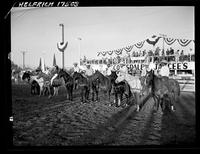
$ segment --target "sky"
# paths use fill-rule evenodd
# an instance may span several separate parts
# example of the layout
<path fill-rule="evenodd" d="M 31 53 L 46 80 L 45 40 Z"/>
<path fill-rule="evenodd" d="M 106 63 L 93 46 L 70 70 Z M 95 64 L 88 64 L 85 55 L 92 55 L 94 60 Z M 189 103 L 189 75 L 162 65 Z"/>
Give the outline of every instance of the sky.
<path fill-rule="evenodd" d="M 64 41 L 69 43 L 65 51 L 65 66 L 67 67 L 72 66 L 73 62 L 78 62 L 80 56 L 83 57 L 84 55 L 89 58 L 97 58 L 97 52 L 104 51 L 108 51 L 122 48 L 139 42 L 151 37 L 153 35 L 164 34 L 171 38 L 188 39 L 194 40 L 194 7 L 190 6 L 183 6 L 179 7 L 171 6 L 170 7 L 164 6 L 158 7 L 74 7 L 59 8 L 55 7 L 31 8 L 12 8 L 11 13 L 11 57 L 12 61 L 22 67 L 22 51 L 26 51 L 25 58 L 25 65 L 31 67 L 38 67 L 40 58 L 44 57 L 46 66 L 53 66 L 53 55 L 55 54 L 57 65 L 62 67 L 62 54 L 57 48 L 57 43 L 62 42 L 62 30 L 60 24 L 64 24 Z M 76 38 L 81 37 L 81 41 Z"/>

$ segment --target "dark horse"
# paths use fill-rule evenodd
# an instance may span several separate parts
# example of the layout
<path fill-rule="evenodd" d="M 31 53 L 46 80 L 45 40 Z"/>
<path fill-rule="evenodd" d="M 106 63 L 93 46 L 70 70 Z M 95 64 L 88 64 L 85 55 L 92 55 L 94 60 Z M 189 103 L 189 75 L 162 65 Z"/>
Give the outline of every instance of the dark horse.
<path fill-rule="evenodd" d="M 94 101 L 94 91 L 96 94 L 96 99 L 98 102 L 98 79 L 93 77 L 95 76 L 94 75 L 86 77 L 81 74 L 82 73 L 74 72 L 73 76 L 74 82 L 75 84 L 76 82 L 79 90 L 80 87 L 81 93 L 81 102 L 84 102 L 89 101 L 89 94 L 91 89 L 92 93 L 92 101 Z"/>
<path fill-rule="evenodd" d="M 111 75 L 107 76 L 105 76 L 100 72 L 98 70 L 96 71 L 95 72 L 94 77 L 98 79 L 99 81 L 99 89 L 104 90 L 102 91 L 107 92 L 109 100 L 110 102 L 110 97 L 111 91 L 113 87 L 111 86 L 114 86 L 115 81 L 117 77 L 117 76 L 116 72 L 113 72 L 112 70 Z"/>
<path fill-rule="evenodd" d="M 172 79 L 170 79 L 167 77 L 160 77 L 156 76 L 152 70 L 151 71 L 147 71 L 146 78 L 146 84 L 147 88 L 151 87 L 152 96 L 153 96 L 157 110 L 158 110 L 160 104 L 163 112 L 165 109 L 166 104 L 165 103 L 163 100 L 166 100 L 164 99 L 169 98 L 170 106 L 173 112 L 174 108 L 174 102 L 177 101 L 177 98 L 180 94 L 180 88 L 179 84 L 176 80 Z"/>
<path fill-rule="evenodd" d="M 61 68 L 58 74 L 57 78 L 62 78 L 63 76 L 63 80 L 64 79 L 67 92 L 67 96 L 68 94 L 67 98 L 72 101 L 73 101 L 73 78 L 66 72 L 62 69 Z"/>
<path fill-rule="evenodd" d="M 31 74 L 30 72 L 25 72 L 22 77 L 22 81 L 23 80 L 27 79 L 28 81 L 31 85 L 31 94 L 35 95 L 39 95 L 40 93 L 40 87 L 37 81 L 34 80 L 30 82 L 31 76 L 30 78 Z"/>
<path fill-rule="evenodd" d="M 122 81 L 118 83 L 115 83 L 114 81 L 114 91 L 115 99 L 114 103 L 116 107 L 122 106 L 123 107 L 127 107 L 125 106 L 129 105 L 129 101 L 131 96 L 132 96 L 131 90 L 129 85 L 126 81 Z M 122 102 L 123 95 L 125 95 L 126 99 L 126 103 L 122 103 L 124 104 L 120 103 Z"/>

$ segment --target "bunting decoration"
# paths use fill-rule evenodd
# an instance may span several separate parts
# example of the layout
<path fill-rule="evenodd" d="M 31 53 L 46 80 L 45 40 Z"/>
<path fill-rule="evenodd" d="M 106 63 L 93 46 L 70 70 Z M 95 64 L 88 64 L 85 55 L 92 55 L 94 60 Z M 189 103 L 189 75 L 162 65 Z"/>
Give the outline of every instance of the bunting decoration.
<path fill-rule="evenodd" d="M 107 51 L 108 54 L 111 55 L 113 54 L 113 51 Z"/>
<path fill-rule="evenodd" d="M 130 45 L 132 46 L 128 46 L 124 48 L 123 49 L 127 52 L 131 52 L 132 49 L 134 45 Z"/>
<path fill-rule="evenodd" d="M 156 37 L 158 36 L 154 35 L 152 37 L 146 40 L 146 42 L 153 45 L 154 47 L 155 45 L 159 40 L 161 37 Z"/>
<path fill-rule="evenodd" d="M 99 52 L 98 51 L 97 56 L 100 56 L 101 52 Z"/>
<path fill-rule="evenodd" d="M 142 48 L 145 42 L 146 41 L 142 41 L 140 42 L 135 44 L 136 47 L 138 48 Z"/>
<path fill-rule="evenodd" d="M 123 49 L 117 49 L 119 50 L 115 50 L 115 54 L 119 55 L 122 54 Z"/>
<path fill-rule="evenodd" d="M 104 56 L 105 56 L 107 52 L 103 51 L 101 54 Z"/>
<path fill-rule="evenodd" d="M 188 45 L 192 40 L 180 39 L 178 39 L 178 43 L 182 46 L 184 47 Z"/>
<path fill-rule="evenodd" d="M 169 38 L 164 38 L 165 43 L 169 45 L 172 45 L 176 40 L 177 39 Z"/>
<path fill-rule="evenodd" d="M 134 46 L 135 46 L 139 49 L 143 47 L 145 42 L 146 42 L 154 46 L 155 46 L 157 42 L 158 42 L 160 38 L 163 38 L 159 36 L 159 37 L 155 35 L 152 36 L 152 37 L 145 40 L 129 46 L 125 47 L 121 49 L 114 50 L 108 51 L 99 52 L 98 51 L 97 56 L 104 55 L 102 56 L 106 56 L 106 54 L 111 55 L 114 53 L 117 55 L 121 55 L 123 50 L 125 50 L 127 54 L 131 52 Z M 168 38 L 164 38 L 164 42 L 168 45 L 171 45 L 177 40 L 180 45 L 184 47 L 188 45 L 189 43 L 193 41 L 195 44 L 195 40 L 180 39 Z"/>

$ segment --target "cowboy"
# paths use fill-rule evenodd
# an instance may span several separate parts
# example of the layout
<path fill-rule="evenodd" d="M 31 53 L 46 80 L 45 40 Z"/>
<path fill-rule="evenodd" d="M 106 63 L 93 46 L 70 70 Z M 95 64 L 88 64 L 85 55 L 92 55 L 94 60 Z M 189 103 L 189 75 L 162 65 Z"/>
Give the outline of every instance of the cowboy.
<path fill-rule="evenodd" d="M 146 76 L 146 72 L 148 67 L 148 65 L 149 64 L 145 63 L 144 62 L 143 67 L 141 74 L 141 77 L 145 77 Z"/>
<path fill-rule="evenodd" d="M 108 76 L 111 75 L 113 69 L 112 68 L 109 62 L 107 65 L 106 72 L 107 77 Z"/>
<path fill-rule="evenodd" d="M 122 62 L 120 62 L 121 67 L 119 71 L 121 75 L 122 74 L 128 74 L 128 69 L 124 63 Z"/>
<path fill-rule="evenodd" d="M 37 68 L 36 71 L 37 75 L 39 76 L 42 72 L 41 68 Z"/>
<path fill-rule="evenodd" d="M 160 76 L 164 76 L 169 77 L 170 71 L 168 65 L 167 66 L 168 62 L 166 60 L 162 60 L 160 66 L 161 64 L 161 70 L 160 68 L 159 74 Z"/>
<path fill-rule="evenodd" d="M 73 65 L 74 65 L 73 70 L 73 72 L 78 72 L 79 73 L 80 72 L 80 68 L 78 67 L 78 63 L 75 62 Z"/>
<path fill-rule="evenodd" d="M 85 76 L 87 77 L 93 75 L 94 72 L 90 65 L 89 64 L 85 66 L 88 68 L 85 70 Z"/>
<path fill-rule="evenodd" d="M 60 69 L 59 68 L 56 64 L 54 67 L 55 67 L 54 75 L 51 79 L 51 86 L 53 82 L 53 81 L 58 75 Z"/>

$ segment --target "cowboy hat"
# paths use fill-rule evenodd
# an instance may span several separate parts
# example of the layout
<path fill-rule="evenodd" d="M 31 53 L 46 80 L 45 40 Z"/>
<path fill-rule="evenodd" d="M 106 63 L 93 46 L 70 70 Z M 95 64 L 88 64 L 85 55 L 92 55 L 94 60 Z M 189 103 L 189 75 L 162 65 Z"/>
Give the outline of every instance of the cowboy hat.
<path fill-rule="evenodd" d="M 163 60 L 159 63 L 163 63 L 167 64 L 168 62 L 165 60 Z"/>

